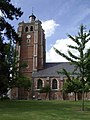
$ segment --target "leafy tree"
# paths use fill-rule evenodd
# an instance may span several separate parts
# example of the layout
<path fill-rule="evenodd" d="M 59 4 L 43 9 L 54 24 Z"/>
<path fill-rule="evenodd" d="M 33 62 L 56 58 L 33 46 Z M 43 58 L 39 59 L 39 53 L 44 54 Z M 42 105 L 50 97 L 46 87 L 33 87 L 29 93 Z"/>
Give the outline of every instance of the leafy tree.
<path fill-rule="evenodd" d="M 22 75 L 20 75 L 16 78 L 15 85 L 15 86 L 19 88 L 23 88 L 27 90 L 30 90 L 31 88 L 31 83 L 30 79 Z"/>
<path fill-rule="evenodd" d="M 67 46 L 72 49 L 77 51 L 79 54 L 80 55 L 73 54 L 69 49 L 68 51 L 68 55 L 65 54 L 61 52 L 55 48 L 54 49 L 56 52 L 58 54 L 65 58 L 75 66 L 74 72 L 77 72 L 78 69 L 78 71 L 77 75 L 79 76 L 79 80 L 81 81 L 83 89 L 82 90 L 82 110 L 84 110 L 84 94 L 85 84 L 89 82 L 90 82 L 90 79 L 87 79 L 87 73 L 88 73 L 90 77 L 90 71 L 89 73 L 87 69 L 86 71 L 86 64 L 88 67 L 88 63 L 90 66 L 90 62 L 88 60 L 90 59 L 90 55 L 85 52 L 85 48 L 87 43 L 89 42 L 90 38 L 90 31 L 86 32 L 88 31 L 84 31 L 87 29 L 82 25 L 80 27 L 80 32 L 79 30 L 78 35 L 74 37 L 68 34 L 68 36 L 72 41 L 76 43 L 76 46 L 70 45 Z"/>
<path fill-rule="evenodd" d="M 0 9 L 3 15 L 4 16 L 0 16 L 0 30 L 1 36 L 6 36 L 8 39 L 9 40 L 15 41 L 14 42 L 18 40 L 18 35 L 15 31 L 14 27 L 12 26 L 11 25 L 8 21 L 8 20 L 12 20 L 11 21 L 15 19 L 19 20 L 17 19 L 19 19 L 19 16 L 20 18 L 23 13 L 21 10 L 21 8 L 16 8 L 13 4 L 12 6 L 11 0 L 0 0 Z"/>
<path fill-rule="evenodd" d="M 2 16 L 0 16 L 0 93 L 1 95 L 6 93 L 8 89 L 10 86 L 10 77 L 9 79 L 10 74 L 10 70 L 11 66 L 10 61 L 11 63 L 10 54 L 12 54 L 10 50 L 11 48 L 9 47 L 11 47 L 9 43 L 6 43 L 3 41 L 8 40 L 11 42 L 11 41 L 15 43 L 18 39 L 19 41 L 18 35 L 15 31 L 14 28 L 9 22 L 15 19 L 17 19 L 24 13 L 21 10 L 21 8 L 16 8 L 13 4 L 12 6 L 11 0 L 0 0 L 0 11 L 2 12 Z"/>
<path fill-rule="evenodd" d="M 67 80 L 64 82 L 63 91 L 64 92 L 69 93 L 74 92 L 75 96 L 75 102 L 76 100 L 76 94 L 77 96 L 78 94 L 78 99 L 82 99 L 79 97 L 80 94 L 81 96 L 82 90 L 83 88 L 82 83 L 79 78 L 79 76 L 76 76 L 76 73 L 74 78 L 74 75 L 73 77 L 70 75 L 74 73 L 71 73 L 67 72 L 64 68 L 63 71 L 58 71 L 58 75 L 60 73 L 66 75 L 67 76 Z M 86 84 L 85 84 L 84 88 L 84 92 L 87 92 L 85 93 L 89 92 L 90 86 L 88 83 Z"/>
<path fill-rule="evenodd" d="M 9 23 L 10 19 L 11 21 L 15 19 L 18 20 L 20 16 L 24 13 L 21 10 L 21 8 L 18 8 L 13 5 L 12 6 L 11 0 L 0 0 L 0 9 L 3 15 L 1 16 L 0 17 L 0 47 L 1 45 L 0 49 L 0 53 L 3 58 L 2 57 L 2 61 L 0 61 L 0 71 L 2 71 L 2 75 L 0 75 L 0 91 L 3 95 L 8 90 L 7 88 L 17 87 L 21 88 L 22 87 L 26 89 L 30 89 L 31 85 L 31 83 L 29 79 L 22 75 L 21 76 L 20 70 L 19 72 L 20 67 L 25 67 L 25 65 L 21 65 L 17 66 L 17 65 L 19 62 L 17 59 L 17 51 L 15 49 L 14 44 L 18 41 L 19 41 L 18 35 L 15 30 L 14 27 Z M 5 43 L 4 45 L 4 42 L 5 38 L 7 38 L 8 41 L 9 39 L 9 43 Z M 7 58 L 4 57 L 6 56 Z M 2 48 L 3 46 L 3 50 Z"/>
<path fill-rule="evenodd" d="M 7 62 L 6 57 L 7 54 L 5 53 L 7 52 L 6 49 L 8 46 L 6 43 L 3 43 L 3 39 L 0 35 L 0 93 L 1 97 L 2 95 L 7 93 L 7 89 L 9 86 L 9 82 L 8 71 L 9 71 Z"/>
<path fill-rule="evenodd" d="M 12 52 L 9 52 L 11 47 L 11 45 L 8 43 L 4 43 L 6 44 L 0 44 L 3 45 L 2 49 L 2 53 L 4 54 L 1 54 L 0 59 L 0 67 L 1 65 L 0 70 L 0 91 L 1 97 L 4 93 L 5 94 L 5 96 L 9 89 L 11 89 L 13 87 L 23 88 L 27 90 L 30 90 L 31 88 L 31 83 L 30 79 L 22 75 L 19 70 L 20 68 L 24 68 L 28 66 L 27 65 L 26 63 L 18 63 L 21 61 L 17 60 L 17 58 L 18 54 L 16 50 L 12 45 Z"/>
<path fill-rule="evenodd" d="M 63 91 L 67 93 L 69 93 L 74 92 L 75 96 L 75 102 L 76 100 L 76 95 L 82 92 L 82 85 L 80 80 L 77 79 L 79 78 L 73 78 L 70 82 L 69 80 L 65 81 L 63 88 Z"/>
<path fill-rule="evenodd" d="M 45 85 L 47 86 L 42 87 L 39 92 L 42 93 L 46 93 L 46 97 L 45 97 L 46 99 L 49 94 L 51 90 L 50 86 L 49 85 Z M 50 98 L 49 97 L 49 99 L 50 99 Z"/>
<path fill-rule="evenodd" d="M 8 61 L 9 61 L 11 69 L 9 70 L 9 74 L 11 74 L 11 76 L 9 76 L 9 86 L 10 88 L 14 87 L 23 88 L 29 90 L 31 89 L 31 83 L 30 79 L 24 76 L 20 71 L 21 68 L 23 68 L 27 67 L 27 64 L 23 62 L 24 63 L 20 63 L 20 59 L 19 61 L 17 57 L 18 55 L 18 53 L 14 47 L 12 48 L 13 52 L 12 54 L 11 54 L 11 58 L 8 57 L 10 57 L 10 55 L 8 55 L 7 60 Z M 11 62 L 10 62 L 9 58 L 10 59 L 11 59 Z"/>
<path fill-rule="evenodd" d="M 90 87 L 90 49 L 88 49 L 86 54 L 87 60 L 86 59 L 86 64 L 85 69 L 86 67 L 86 73 L 87 77 L 86 81 Z M 88 57 L 87 58 L 87 56 L 88 56 Z M 90 88 L 89 87 L 89 89 L 90 89 Z"/>

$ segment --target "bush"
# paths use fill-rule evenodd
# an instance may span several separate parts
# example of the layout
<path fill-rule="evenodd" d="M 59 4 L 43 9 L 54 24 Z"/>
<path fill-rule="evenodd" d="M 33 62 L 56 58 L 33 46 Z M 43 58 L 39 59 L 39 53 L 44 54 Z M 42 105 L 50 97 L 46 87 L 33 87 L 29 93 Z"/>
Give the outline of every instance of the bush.
<path fill-rule="evenodd" d="M 11 99 L 7 96 L 4 96 L 0 98 L 0 100 L 9 100 Z"/>

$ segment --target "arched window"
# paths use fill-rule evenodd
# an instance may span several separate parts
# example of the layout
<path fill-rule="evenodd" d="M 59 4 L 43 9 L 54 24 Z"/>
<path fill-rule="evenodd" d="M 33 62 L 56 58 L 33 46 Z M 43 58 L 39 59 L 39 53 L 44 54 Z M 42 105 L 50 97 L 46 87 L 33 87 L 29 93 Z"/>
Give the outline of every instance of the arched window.
<path fill-rule="evenodd" d="M 58 80 L 54 79 L 52 81 L 52 89 L 57 89 L 57 81 Z"/>
<path fill-rule="evenodd" d="M 38 79 L 37 84 L 37 89 L 41 89 L 43 84 L 41 79 Z"/>
<path fill-rule="evenodd" d="M 25 32 L 28 32 L 28 26 L 25 27 Z"/>
<path fill-rule="evenodd" d="M 31 26 L 30 29 L 30 31 L 33 31 L 33 26 Z"/>

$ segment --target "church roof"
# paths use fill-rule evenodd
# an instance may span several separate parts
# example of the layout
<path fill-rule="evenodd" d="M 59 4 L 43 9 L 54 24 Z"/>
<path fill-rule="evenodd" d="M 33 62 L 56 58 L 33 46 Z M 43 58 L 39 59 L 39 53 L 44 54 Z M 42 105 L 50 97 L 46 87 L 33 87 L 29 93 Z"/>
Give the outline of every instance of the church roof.
<path fill-rule="evenodd" d="M 58 74 L 57 71 L 61 71 L 63 68 L 67 70 L 68 72 L 72 72 L 74 69 L 74 65 L 72 65 L 68 62 L 61 62 L 59 63 L 47 63 L 45 64 L 45 68 L 44 69 L 33 73 L 33 77 L 61 77 L 65 76 L 62 74 Z"/>

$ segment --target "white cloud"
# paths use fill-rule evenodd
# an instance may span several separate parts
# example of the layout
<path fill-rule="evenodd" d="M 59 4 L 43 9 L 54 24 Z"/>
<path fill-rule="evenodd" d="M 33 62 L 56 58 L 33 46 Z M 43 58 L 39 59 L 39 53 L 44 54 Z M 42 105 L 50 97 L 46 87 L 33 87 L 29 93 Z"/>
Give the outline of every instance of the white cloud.
<path fill-rule="evenodd" d="M 59 24 L 55 24 L 57 23 L 53 20 L 49 20 L 45 21 L 42 21 L 42 26 L 45 31 L 45 36 L 48 37 L 52 36 L 54 33 L 57 26 L 59 26 Z"/>
<path fill-rule="evenodd" d="M 69 48 L 68 49 L 67 45 L 71 45 L 75 46 L 73 45 L 77 46 L 76 45 L 71 39 L 67 38 L 65 39 L 61 39 L 56 41 L 56 42 L 51 48 L 48 52 L 47 50 L 46 57 L 46 61 L 49 62 L 66 62 L 67 60 L 56 53 L 53 48 L 54 47 L 61 51 L 62 53 L 67 54 L 67 52 Z M 71 49 L 70 50 L 71 52 L 76 55 L 76 54 L 79 55 L 78 52 L 78 51 Z M 89 41 L 86 47 L 86 49 L 90 48 L 90 47 L 89 44 L 90 46 L 90 41 Z"/>
<path fill-rule="evenodd" d="M 55 52 L 53 48 L 54 47 L 63 52 L 66 54 L 68 49 L 66 45 L 69 40 L 70 39 L 60 39 L 62 40 L 57 40 L 56 42 L 46 54 L 46 61 L 49 62 L 63 62 L 68 61 L 62 57 Z"/>

